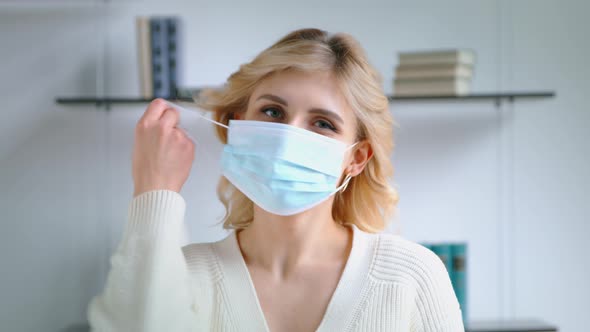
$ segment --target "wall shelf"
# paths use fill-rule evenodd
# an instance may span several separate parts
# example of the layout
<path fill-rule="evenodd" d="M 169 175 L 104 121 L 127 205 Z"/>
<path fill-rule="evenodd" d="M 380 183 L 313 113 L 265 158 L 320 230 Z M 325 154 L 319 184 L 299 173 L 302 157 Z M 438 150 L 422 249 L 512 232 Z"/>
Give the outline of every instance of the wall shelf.
<path fill-rule="evenodd" d="M 105 106 L 108 111 L 112 105 L 121 104 L 141 104 L 150 103 L 155 97 L 151 99 L 142 98 L 136 97 L 106 97 L 102 98 L 92 97 L 58 97 L 55 101 L 59 104 L 69 105 L 80 104 L 94 104 L 96 107 Z M 193 102 L 192 98 L 185 97 L 181 98 L 164 98 L 173 102 Z"/>
<path fill-rule="evenodd" d="M 406 101 L 413 101 L 417 102 L 422 101 L 463 101 L 486 100 L 493 100 L 498 106 L 504 99 L 511 103 L 516 99 L 529 98 L 552 98 L 557 94 L 553 91 L 537 91 L 535 92 L 514 92 L 492 93 L 480 93 L 458 96 L 431 95 L 419 96 L 396 96 L 388 95 L 388 98 L 391 103 Z M 109 110 L 111 105 L 120 104 L 126 104 L 149 103 L 154 99 L 148 99 L 136 97 L 105 97 L 101 98 L 93 97 L 57 97 L 56 103 L 65 105 L 72 104 L 93 104 L 98 107 L 103 105 Z M 172 101 L 189 102 L 193 102 L 193 99 L 189 97 L 169 99 Z"/>
<path fill-rule="evenodd" d="M 472 321 L 465 325 L 465 332 L 555 332 L 559 330 L 557 326 L 538 319 L 511 319 L 509 320 L 490 320 Z"/>
<path fill-rule="evenodd" d="M 555 96 L 555 91 L 538 91 L 536 92 L 514 92 L 492 93 L 478 93 L 466 95 L 452 96 L 444 96 L 439 95 L 425 96 L 388 96 L 389 101 L 402 101 L 406 100 L 410 101 L 437 100 L 472 100 L 476 99 L 485 100 L 499 100 L 505 99 L 511 102 L 518 98 L 550 98 Z"/>

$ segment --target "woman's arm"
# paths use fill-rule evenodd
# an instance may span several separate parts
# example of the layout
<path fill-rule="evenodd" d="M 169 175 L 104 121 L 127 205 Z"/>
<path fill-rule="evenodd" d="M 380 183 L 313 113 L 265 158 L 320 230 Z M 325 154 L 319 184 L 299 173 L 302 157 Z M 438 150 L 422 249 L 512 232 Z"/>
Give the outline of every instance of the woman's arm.
<path fill-rule="evenodd" d="M 196 322 L 195 313 L 192 309 L 194 297 L 191 290 L 187 265 L 180 245 L 186 205 L 184 199 L 179 193 L 169 190 L 155 190 L 143 193 L 133 198 L 129 206 L 128 219 L 121 242 L 110 260 L 111 266 L 103 292 L 92 299 L 87 310 L 89 323 L 93 331 L 146 331 L 190 331 Z"/>

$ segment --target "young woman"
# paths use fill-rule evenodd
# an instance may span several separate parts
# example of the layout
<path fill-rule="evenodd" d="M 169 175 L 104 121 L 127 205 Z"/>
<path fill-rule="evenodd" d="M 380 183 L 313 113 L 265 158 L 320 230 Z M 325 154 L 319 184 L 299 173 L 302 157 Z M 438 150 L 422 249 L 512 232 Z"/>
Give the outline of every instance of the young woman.
<path fill-rule="evenodd" d="M 361 46 L 348 34 L 329 34 L 319 29 L 301 29 L 288 34 L 231 75 L 223 88 L 204 92 L 197 101 L 202 108 L 213 111 L 219 137 L 225 144 L 221 158 L 222 175 L 217 192 L 226 209 L 224 227 L 232 230 L 226 238 L 214 243 L 179 245 L 186 205 L 180 191 L 189 174 L 194 157 L 194 143 L 178 125 L 180 113 L 164 100 L 154 99 L 136 126 L 133 160 L 134 196 L 131 202 L 122 241 L 111 259 L 111 268 L 104 291 L 91 301 L 88 311 L 89 324 L 97 331 L 457 331 L 464 331 L 460 308 L 444 265 L 436 255 L 422 246 L 396 235 L 381 233 L 397 202 L 397 195 L 388 182 L 394 171 L 390 161 L 393 144 L 393 121 L 386 96 L 382 92 L 380 76 L 369 63 Z"/>

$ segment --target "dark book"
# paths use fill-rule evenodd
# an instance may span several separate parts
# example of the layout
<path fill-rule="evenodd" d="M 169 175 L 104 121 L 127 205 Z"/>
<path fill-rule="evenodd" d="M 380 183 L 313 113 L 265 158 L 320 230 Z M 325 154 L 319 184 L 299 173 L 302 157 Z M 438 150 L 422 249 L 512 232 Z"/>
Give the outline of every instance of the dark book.
<path fill-rule="evenodd" d="M 170 98 L 171 93 L 170 88 L 168 52 L 166 27 L 165 18 L 153 17 L 150 20 L 150 28 L 152 56 L 152 65 L 153 93 L 154 97 Z"/>
<path fill-rule="evenodd" d="M 178 39 L 180 25 L 179 23 L 179 19 L 175 17 L 165 18 L 165 28 L 168 59 L 167 57 L 168 65 L 168 83 L 169 89 L 168 93 L 171 98 L 177 98 L 177 93 L 178 79 L 180 71 L 179 66 L 180 66 L 179 47 L 179 37 Z"/>

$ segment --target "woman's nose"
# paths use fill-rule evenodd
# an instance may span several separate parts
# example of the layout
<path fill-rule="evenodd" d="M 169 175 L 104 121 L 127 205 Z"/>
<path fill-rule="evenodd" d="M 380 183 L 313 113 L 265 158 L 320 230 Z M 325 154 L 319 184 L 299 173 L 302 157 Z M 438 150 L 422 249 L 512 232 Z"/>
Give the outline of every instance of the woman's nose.
<path fill-rule="evenodd" d="M 289 125 L 305 129 L 307 129 L 306 122 L 305 124 L 305 119 L 302 117 L 291 117 L 285 123 Z"/>

